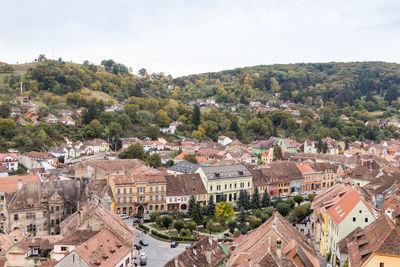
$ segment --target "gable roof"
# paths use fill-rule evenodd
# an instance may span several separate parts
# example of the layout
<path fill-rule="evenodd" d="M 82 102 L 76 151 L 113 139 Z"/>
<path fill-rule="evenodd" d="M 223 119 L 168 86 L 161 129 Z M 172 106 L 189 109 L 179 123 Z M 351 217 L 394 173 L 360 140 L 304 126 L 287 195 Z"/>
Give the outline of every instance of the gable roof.
<path fill-rule="evenodd" d="M 285 219 L 278 212 L 274 211 L 273 215 L 264 223 L 259 227 L 249 232 L 240 242 L 230 257 L 226 266 L 249 266 L 249 262 L 254 266 L 296 266 L 293 259 L 289 258 L 295 254 L 301 254 L 302 262 L 307 266 L 320 266 L 317 258 L 315 249 L 311 242 Z M 280 242 L 283 254 L 279 257 L 276 252 Z M 274 264 L 269 265 L 265 265 L 266 262 Z M 293 253 L 293 248 L 297 252 Z"/>
<path fill-rule="evenodd" d="M 18 181 L 21 180 L 23 185 L 29 183 L 39 183 L 40 179 L 38 175 L 16 175 L 12 176 L 2 177 L 0 180 L 0 192 L 8 192 L 8 193 L 17 191 L 18 189 Z"/>
<path fill-rule="evenodd" d="M 191 248 L 184 251 L 172 259 L 163 266 L 166 267 L 185 267 L 192 266 L 201 267 L 216 266 L 227 256 L 218 242 L 210 238 L 205 237 L 199 241 Z"/>
<path fill-rule="evenodd" d="M 159 170 L 145 166 L 140 166 L 134 169 L 133 169 L 127 173 L 122 175 L 113 175 L 112 178 L 113 179 L 115 184 L 118 185 L 127 184 L 131 184 L 139 182 L 156 183 L 165 183 L 165 178 L 164 176 Z"/>
<path fill-rule="evenodd" d="M 400 237 L 399 230 L 385 214 L 364 228 L 362 232 L 357 235 L 355 240 L 351 241 L 348 245 L 349 257 L 351 266 L 361 266 L 367 262 L 371 257 L 373 253 L 378 253 L 388 255 L 393 255 L 400 256 Z"/>
<path fill-rule="evenodd" d="M 167 175 L 165 176 L 166 182 L 166 186 L 167 190 L 166 192 L 167 196 L 188 196 L 200 194 L 207 194 L 206 188 L 205 188 L 200 176 L 197 172 L 196 174 Z"/>
<path fill-rule="evenodd" d="M 247 169 L 245 165 L 239 164 L 237 165 L 213 166 L 205 166 L 201 167 L 208 180 L 209 179 L 217 179 L 232 178 L 243 177 L 247 177 L 251 176 L 251 172 Z"/>
<path fill-rule="evenodd" d="M 266 165 L 261 166 L 260 168 L 262 171 L 263 175 L 265 175 L 268 179 L 269 177 L 285 179 L 289 180 L 302 179 L 302 175 L 301 173 L 296 166 L 297 165 L 293 162 L 287 161 L 281 161 L 277 162 L 272 162 Z"/>
<path fill-rule="evenodd" d="M 86 165 L 103 170 L 107 172 L 118 171 L 128 171 L 133 169 L 137 167 L 137 166 L 144 165 L 144 164 L 141 160 L 135 159 L 118 159 L 116 160 L 100 160 L 84 161 L 80 163 L 84 166 Z"/>
<path fill-rule="evenodd" d="M 107 229 L 104 229 L 76 248 L 74 252 L 78 254 L 82 260 L 83 260 L 90 266 L 96 267 L 99 266 L 114 266 L 126 256 L 132 249 L 124 243 L 122 239 Z"/>
<path fill-rule="evenodd" d="M 197 171 L 197 170 L 200 166 L 201 165 L 197 164 L 184 160 L 168 168 L 168 170 L 173 171 L 184 173 L 193 173 Z"/>

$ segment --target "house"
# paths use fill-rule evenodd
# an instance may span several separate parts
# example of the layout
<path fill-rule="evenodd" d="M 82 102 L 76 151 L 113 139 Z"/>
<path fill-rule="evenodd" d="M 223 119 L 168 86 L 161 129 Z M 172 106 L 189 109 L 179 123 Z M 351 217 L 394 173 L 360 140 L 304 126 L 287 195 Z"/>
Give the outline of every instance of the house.
<path fill-rule="evenodd" d="M 110 185 L 116 200 L 114 207 L 114 211 L 116 214 L 135 215 L 139 218 L 142 218 L 145 213 L 148 214 L 154 212 L 164 211 L 166 208 L 166 180 L 163 173 L 158 170 L 142 165 L 130 170 L 125 174 L 113 174 L 107 179 L 107 183 Z"/>
<path fill-rule="evenodd" d="M 78 110 L 77 108 L 76 115 L 79 119 L 80 118 L 83 112 L 86 108 L 82 107 L 81 106 Z"/>
<path fill-rule="evenodd" d="M 53 124 L 57 123 L 59 121 L 57 117 L 56 119 L 56 116 L 52 114 L 49 114 L 45 119 L 45 121 Z"/>
<path fill-rule="evenodd" d="M 206 189 L 208 194 L 213 196 L 215 202 L 217 203 L 221 201 L 223 194 L 226 200 L 232 204 L 235 204 L 237 199 L 239 195 L 240 190 L 245 190 L 249 195 L 252 188 L 252 176 L 251 172 L 247 169 L 245 165 L 239 164 L 237 165 L 213 166 L 203 166 L 196 171 L 196 173 L 199 173 L 203 183 Z"/>
<path fill-rule="evenodd" d="M 253 101 L 249 103 L 249 106 L 252 107 L 258 107 L 262 105 L 262 103 L 258 101 Z"/>
<path fill-rule="evenodd" d="M 19 117 L 17 121 L 17 122 L 19 125 L 23 125 L 23 126 L 27 124 L 27 123 L 23 118 Z"/>
<path fill-rule="evenodd" d="M 11 107 L 11 112 L 10 116 L 13 118 L 19 115 L 21 115 L 21 111 L 20 108 L 14 107 L 12 109 Z"/>
<path fill-rule="evenodd" d="M 205 207 L 207 203 L 207 192 L 201 179 L 200 175 L 197 173 L 190 173 L 192 174 L 165 175 L 166 183 L 166 202 L 168 211 L 187 211 L 189 205 L 189 201 L 192 195 L 195 197 L 196 201 L 198 201 L 202 207 Z"/>
<path fill-rule="evenodd" d="M 71 126 L 75 125 L 75 119 L 74 121 L 70 115 L 66 115 L 64 116 L 60 119 L 60 122 L 64 124 L 70 126 L 71 124 Z"/>
<path fill-rule="evenodd" d="M 133 256 L 134 250 L 124 238 L 117 235 L 112 230 L 104 229 L 99 232 L 78 246 L 53 266 L 56 267 L 83 266 L 113 266 L 117 267 L 122 266 L 133 266 Z"/>
<path fill-rule="evenodd" d="M 321 140 L 321 141 L 323 144 L 322 152 L 326 154 L 334 155 L 338 155 L 339 153 L 339 147 L 335 140 L 331 138 L 327 137 Z"/>
<path fill-rule="evenodd" d="M 347 121 L 349 120 L 348 116 L 347 116 L 344 114 L 343 114 L 339 116 L 339 120 L 340 119 Z"/>
<path fill-rule="evenodd" d="M 109 106 L 106 106 L 105 108 L 105 112 L 113 112 L 122 110 L 122 106 L 120 105 L 113 105 Z"/>
<path fill-rule="evenodd" d="M 17 242 L 10 248 L 8 250 L 5 255 L 7 266 L 35 266 L 40 265 L 48 259 L 46 257 L 54 247 L 54 243 L 62 237 L 60 236 L 50 236 L 36 237 L 27 235 L 21 240 Z"/>
<path fill-rule="evenodd" d="M 17 171 L 18 169 L 18 162 L 19 162 L 17 154 L 13 153 L 4 153 L 0 154 L 0 166 L 2 166 L 6 167 L 8 172 Z"/>
<path fill-rule="evenodd" d="M 59 111 L 58 114 L 59 116 L 63 117 L 67 116 L 71 116 L 73 115 L 73 111 L 69 110 L 63 110 L 63 109 Z"/>
<path fill-rule="evenodd" d="M 349 262 L 350 266 L 370 267 L 375 266 L 400 266 L 400 230 L 398 224 L 394 222 L 394 220 L 386 215 L 385 214 L 366 227 L 360 232 L 354 236 L 347 245 L 348 249 Z"/>
<path fill-rule="evenodd" d="M 229 137 L 225 136 L 219 136 L 218 139 L 218 143 L 223 145 L 225 146 L 231 143 L 232 143 L 232 141 Z"/>
<path fill-rule="evenodd" d="M 32 109 L 30 110 L 29 111 L 25 113 L 25 119 L 27 119 L 33 122 L 37 122 L 39 118 L 39 117 L 35 110 Z"/>
<path fill-rule="evenodd" d="M 182 122 L 176 121 L 171 123 L 170 123 L 169 127 L 164 128 L 160 128 L 160 130 L 162 133 L 171 134 L 175 134 L 177 127 L 182 124 Z"/>
<path fill-rule="evenodd" d="M 262 160 L 264 164 L 268 164 L 272 162 L 274 159 L 274 149 L 272 148 L 269 149 L 263 152 L 263 154 L 261 156 L 261 160 Z"/>
<path fill-rule="evenodd" d="M 245 236 L 234 249 L 226 265 L 228 267 L 266 266 L 320 266 L 315 249 L 311 241 L 302 234 L 285 219 L 278 212 L 274 211 L 271 217 L 259 227 L 245 235 Z"/>
<path fill-rule="evenodd" d="M 102 139 L 96 138 L 96 139 L 84 141 L 83 144 L 83 146 L 89 150 L 89 154 L 96 154 L 102 152 L 106 152 L 110 151 L 110 147 L 108 143 Z"/>
<path fill-rule="evenodd" d="M 318 141 L 310 140 L 306 140 L 304 143 L 304 153 L 308 153 L 317 154 L 318 152 Z"/>
<path fill-rule="evenodd" d="M 335 168 L 328 162 L 318 162 L 314 165 L 321 171 L 322 171 L 320 188 L 327 188 L 332 186 L 336 184 L 336 183 L 339 178 L 338 174 L 335 173 Z"/>
<path fill-rule="evenodd" d="M 400 122 L 396 119 L 392 119 L 386 122 L 387 125 L 393 125 L 399 128 L 400 128 Z"/>
<path fill-rule="evenodd" d="M 30 104 L 29 97 L 21 96 L 17 96 L 16 99 L 23 105 L 28 105 Z"/>
<path fill-rule="evenodd" d="M 255 145 L 253 147 L 253 153 L 258 156 L 258 155 L 262 155 L 263 152 L 267 150 L 274 147 L 274 146 L 278 146 L 283 150 L 290 152 L 297 152 L 301 145 L 295 141 L 290 139 L 286 139 L 275 137 L 271 137 L 267 140 L 263 140 L 257 141 Z"/>
<path fill-rule="evenodd" d="M 261 187 L 258 188 L 259 192 L 264 192 L 260 190 L 265 190 L 265 186 L 270 195 L 272 196 L 287 195 L 294 192 L 300 192 L 302 188 L 302 177 L 301 173 L 297 168 L 295 162 L 283 161 L 281 162 L 272 162 L 266 165 L 262 165 L 258 168 L 260 168 L 262 173 L 265 177 L 266 185 L 260 185 Z"/>
<path fill-rule="evenodd" d="M 122 148 L 124 149 L 128 148 L 131 144 L 134 144 L 140 141 L 138 138 L 134 137 L 135 138 L 121 138 L 122 144 Z"/>
<path fill-rule="evenodd" d="M 314 235 L 316 240 L 319 244 L 319 248 L 322 255 L 331 254 L 330 261 L 331 263 L 335 263 L 340 260 L 340 253 L 338 247 L 338 243 L 349 234 L 358 227 L 363 228 L 373 222 L 379 217 L 379 213 L 374 209 L 372 205 L 360 197 L 356 190 L 351 187 L 340 184 L 330 188 L 322 194 L 317 195 L 311 205 L 311 208 L 314 212 Z"/>
<path fill-rule="evenodd" d="M 75 170 L 75 179 L 89 178 L 92 179 L 108 179 L 110 175 L 120 175 L 127 174 L 135 169 L 139 166 L 143 166 L 145 164 L 141 161 L 136 159 L 119 159 L 117 160 L 99 160 L 85 161 L 81 161 L 78 166 Z"/>
<path fill-rule="evenodd" d="M 296 164 L 296 165 L 298 169 L 301 173 L 303 177 L 303 181 L 302 186 L 303 191 L 312 191 L 321 188 L 322 178 L 323 171 L 322 173 L 322 171 L 318 169 L 316 165 L 312 163 L 305 163 L 301 164 Z"/>
<path fill-rule="evenodd" d="M 214 240 L 210 237 L 205 237 L 196 243 L 190 248 L 185 250 L 173 258 L 164 265 L 164 267 L 176 267 L 199 266 L 208 266 L 213 267 L 220 266 L 226 258 L 227 256 L 222 247 L 218 242 Z"/>
<path fill-rule="evenodd" d="M 358 185 L 358 186 L 362 187 L 368 184 L 373 181 L 378 177 L 382 175 L 383 175 L 378 164 L 374 161 L 373 160 L 369 160 L 362 163 L 362 165 L 356 167 L 348 171 L 345 175 L 346 178 L 350 178 L 353 182 L 353 183 Z"/>
<path fill-rule="evenodd" d="M 109 206 L 102 201 L 97 199 L 91 199 L 76 212 L 66 219 L 60 224 L 61 234 L 66 237 L 71 236 L 79 230 L 83 230 L 98 231 L 99 233 L 90 238 L 77 247 L 70 253 L 63 258 L 56 266 L 74 266 L 72 261 L 80 259 L 81 266 L 122 266 L 126 266 L 133 263 L 134 248 L 135 242 L 135 232 L 120 219 L 119 215 L 113 214 Z M 62 248 L 55 247 L 55 251 L 59 252 Z M 66 251 L 72 247 L 65 246 Z"/>
<path fill-rule="evenodd" d="M 375 120 L 369 120 L 365 123 L 366 127 L 367 125 L 374 126 L 379 126 L 379 123 Z"/>
<path fill-rule="evenodd" d="M 26 154 L 31 160 L 34 160 L 40 162 L 45 162 L 50 165 L 55 167 L 56 166 L 57 166 L 58 161 L 56 157 L 50 153 L 44 152 L 31 151 Z"/>
<path fill-rule="evenodd" d="M 168 174 L 186 174 L 195 173 L 200 167 L 200 165 L 198 164 L 192 163 L 185 160 L 183 160 L 168 168 L 167 171 Z"/>
<path fill-rule="evenodd" d="M 60 223 L 77 209 L 77 203 L 79 196 L 80 181 L 67 180 L 63 181 L 56 180 L 56 181 L 45 182 L 27 183 L 18 188 L 18 191 L 14 192 L 12 198 L 8 201 L 7 208 L 7 225 L 6 230 L 11 231 L 11 230 L 24 229 L 33 236 L 37 236 L 56 235 L 60 233 Z"/>

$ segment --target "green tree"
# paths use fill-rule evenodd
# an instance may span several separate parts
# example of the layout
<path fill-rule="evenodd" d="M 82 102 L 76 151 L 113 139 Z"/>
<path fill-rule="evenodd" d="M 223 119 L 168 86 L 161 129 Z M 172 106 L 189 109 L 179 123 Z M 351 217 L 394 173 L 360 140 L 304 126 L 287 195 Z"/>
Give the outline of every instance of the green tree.
<path fill-rule="evenodd" d="M 170 122 L 170 119 L 167 114 L 168 113 L 163 110 L 159 110 L 155 115 L 156 119 L 158 123 L 161 127 L 165 127 L 169 126 Z"/>
<path fill-rule="evenodd" d="M 185 226 L 184 222 L 181 220 L 176 220 L 173 222 L 173 226 L 178 232 L 179 235 L 181 231 Z"/>
<path fill-rule="evenodd" d="M 203 222 L 203 218 L 204 214 L 203 213 L 203 209 L 201 207 L 199 202 L 196 202 L 195 207 L 193 211 L 192 219 L 198 224 L 196 225 L 201 225 Z"/>
<path fill-rule="evenodd" d="M 308 200 L 311 202 L 309 203 L 313 202 L 314 199 L 316 195 L 314 193 L 310 193 L 309 195 L 308 193 Z"/>
<path fill-rule="evenodd" d="M 216 217 L 218 218 L 222 218 L 226 220 L 228 220 L 232 217 L 234 216 L 234 211 L 231 205 L 227 202 L 219 202 L 216 207 L 215 212 Z"/>
<path fill-rule="evenodd" d="M 254 217 L 250 219 L 249 223 L 250 229 L 254 229 L 258 227 L 262 224 L 262 220 L 260 218 Z"/>
<path fill-rule="evenodd" d="M 159 127 L 155 126 L 151 126 L 147 128 L 146 135 L 153 140 L 156 140 L 160 135 Z"/>
<path fill-rule="evenodd" d="M 119 157 L 125 159 L 139 159 L 143 160 L 145 157 L 145 153 L 143 147 L 140 143 L 133 143 L 135 144 L 131 144 L 127 149 L 127 150 L 119 154 Z"/>
<path fill-rule="evenodd" d="M 291 210 L 289 205 L 288 204 L 284 202 L 281 202 L 276 205 L 276 209 L 281 215 L 285 217 L 286 216 L 290 213 L 290 209 Z"/>
<path fill-rule="evenodd" d="M 195 221 L 190 221 L 187 223 L 187 228 L 191 231 L 192 235 L 194 230 L 195 231 L 197 229 L 197 225 Z"/>
<path fill-rule="evenodd" d="M 162 224 L 164 227 L 168 229 L 171 224 L 172 224 L 173 220 L 174 219 L 170 216 L 169 215 L 162 217 Z"/>
<path fill-rule="evenodd" d="M 273 156 L 275 161 L 277 160 L 281 160 L 282 158 L 282 151 L 280 146 L 276 145 L 275 145 L 273 149 Z"/>
<path fill-rule="evenodd" d="M 258 187 L 256 186 L 253 194 L 251 200 L 251 209 L 259 209 L 260 207 L 260 199 L 259 194 Z"/>
<path fill-rule="evenodd" d="M 239 229 L 242 234 L 248 233 L 247 232 L 247 222 L 246 224 L 247 217 L 246 213 L 243 207 L 242 206 L 240 213 L 238 217 L 239 223 Z"/>
<path fill-rule="evenodd" d="M 212 231 L 214 227 L 214 224 L 212 220 L 209 220 L 206 225 L 206 227 L 209 231 L 210 235 L 212 234 Z"/>
<path fill-rule="evenodd" d="M 299 207 L 300 205 L 304 200 L 303 196 L 301 195 L 297 195 L 294 197 L 294 201 L 298 204 Z"/>
<path fill-rule="evenodd" d="M 200 109 L 198 105 L 195 105 L 193 110 L 192 119 L 192 123 L 196 126 L 196 130 L 200 124 L 201 116 L 201 114 Z"/>
<path fill-rule="evenodd" d="M 206 208 L 206 212 L 205 212 L 206 214 L 205 215 L 209 217 L 210 217 L 214 216 L 215 212 L 216 205 L 215 204 L 213 195 L 210 195 L 209 198 Z"/>
<path fill-rule="evenodd" d="M 193 218 L 195 206 L 196 206 L 196 199 L 194 195 L 191 195 L 189 202 L 188 213 L 189 216 Z"/>
<path fill-rule="evenodd" d="M 183 159 L 189 162 L 197 164 L 198 162 L 196 156 L 193 154 L 188 154 L 184 155 Z"/>
<path fill-rule="evenodd" d="M 271 203 L 269 196 L 267 188 L 266 188 L 263 195 L 261 203 L 262 203 L 262 207 L 269 207 L 271 205 L 270 201 Z"/>
<path fill-rule="evenodd" d="M 228 221 L 229 231 L 232 235 L 233 234 L 237 226 L 237 221 L 233 219 L 232 219 Z"/>
<path fill-rule="evenodd" d="M 293 209 L 295 206 L 295 200 L 294 202 L 293 198 L 289 197 L 291 198 L 289 198 L 284 202 L 288 204 L 291 209 Z"/>
<path fill-rule="evenodd" d="M 9 118 L 11 113 L 11 109 L 10 105 L 6 104 L 8 103 L 3 103 L 1 104 L 0 105 L 0 118 Z"/>
<path fill-rule="evenodd" d="M 157 153 L 155 153 L 153 154 L 147 158 L 147 161 L 148 165 L 154 168 L 158 168 L 158 167 L 162 166 L 161 156 Z"/>

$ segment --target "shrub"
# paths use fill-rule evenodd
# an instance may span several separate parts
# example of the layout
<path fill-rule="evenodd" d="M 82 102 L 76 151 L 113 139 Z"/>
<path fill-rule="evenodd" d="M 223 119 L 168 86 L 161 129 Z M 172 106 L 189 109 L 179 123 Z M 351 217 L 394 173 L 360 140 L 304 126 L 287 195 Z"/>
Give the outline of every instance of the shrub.
<path fill-rule="evenodd" d="M 138 227 L 143 230 L 145 231 L 149 231 L 150 229 L 146 226 L 142 224 L 138 224 Z"/>
<path fill-rule="evenodd" d="M 158 212 L 154 212 L 150 214 L 150 220 L 151 222 L 155 222 L 157 217 L 160 217 L 160 213 Z"/>
<path fill-rule="evenodd" d="M 260 218 L 254 217 L 250 220 L 249 225 L 251 229 L 252 229 L 256 228 L 261 225 L 262 221 Z"/>
<path fill-rule="evenodd" d="M 241 234 L 239 230 L 235 230 L 233 234 L 233 235 L 236 239 L 239 235 L 240 237 L 240 233 Z"/>

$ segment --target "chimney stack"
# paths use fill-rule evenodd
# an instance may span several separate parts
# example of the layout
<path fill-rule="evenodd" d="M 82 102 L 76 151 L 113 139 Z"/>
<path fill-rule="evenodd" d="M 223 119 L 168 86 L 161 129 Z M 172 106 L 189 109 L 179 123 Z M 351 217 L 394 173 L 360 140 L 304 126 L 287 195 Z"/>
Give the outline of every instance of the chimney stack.
<path fill-rule="evenodd" d="M 18 182 L 18 190 L 19 192 L 22 188 L 22 179 L 19 179 Z"/>
<path fill-rule="evenodd" d="M 276 252 L 279 259 L 281 259 L 281 252 L 282 246 L 282 242 L 279 238 L 276 242 Z"/>

